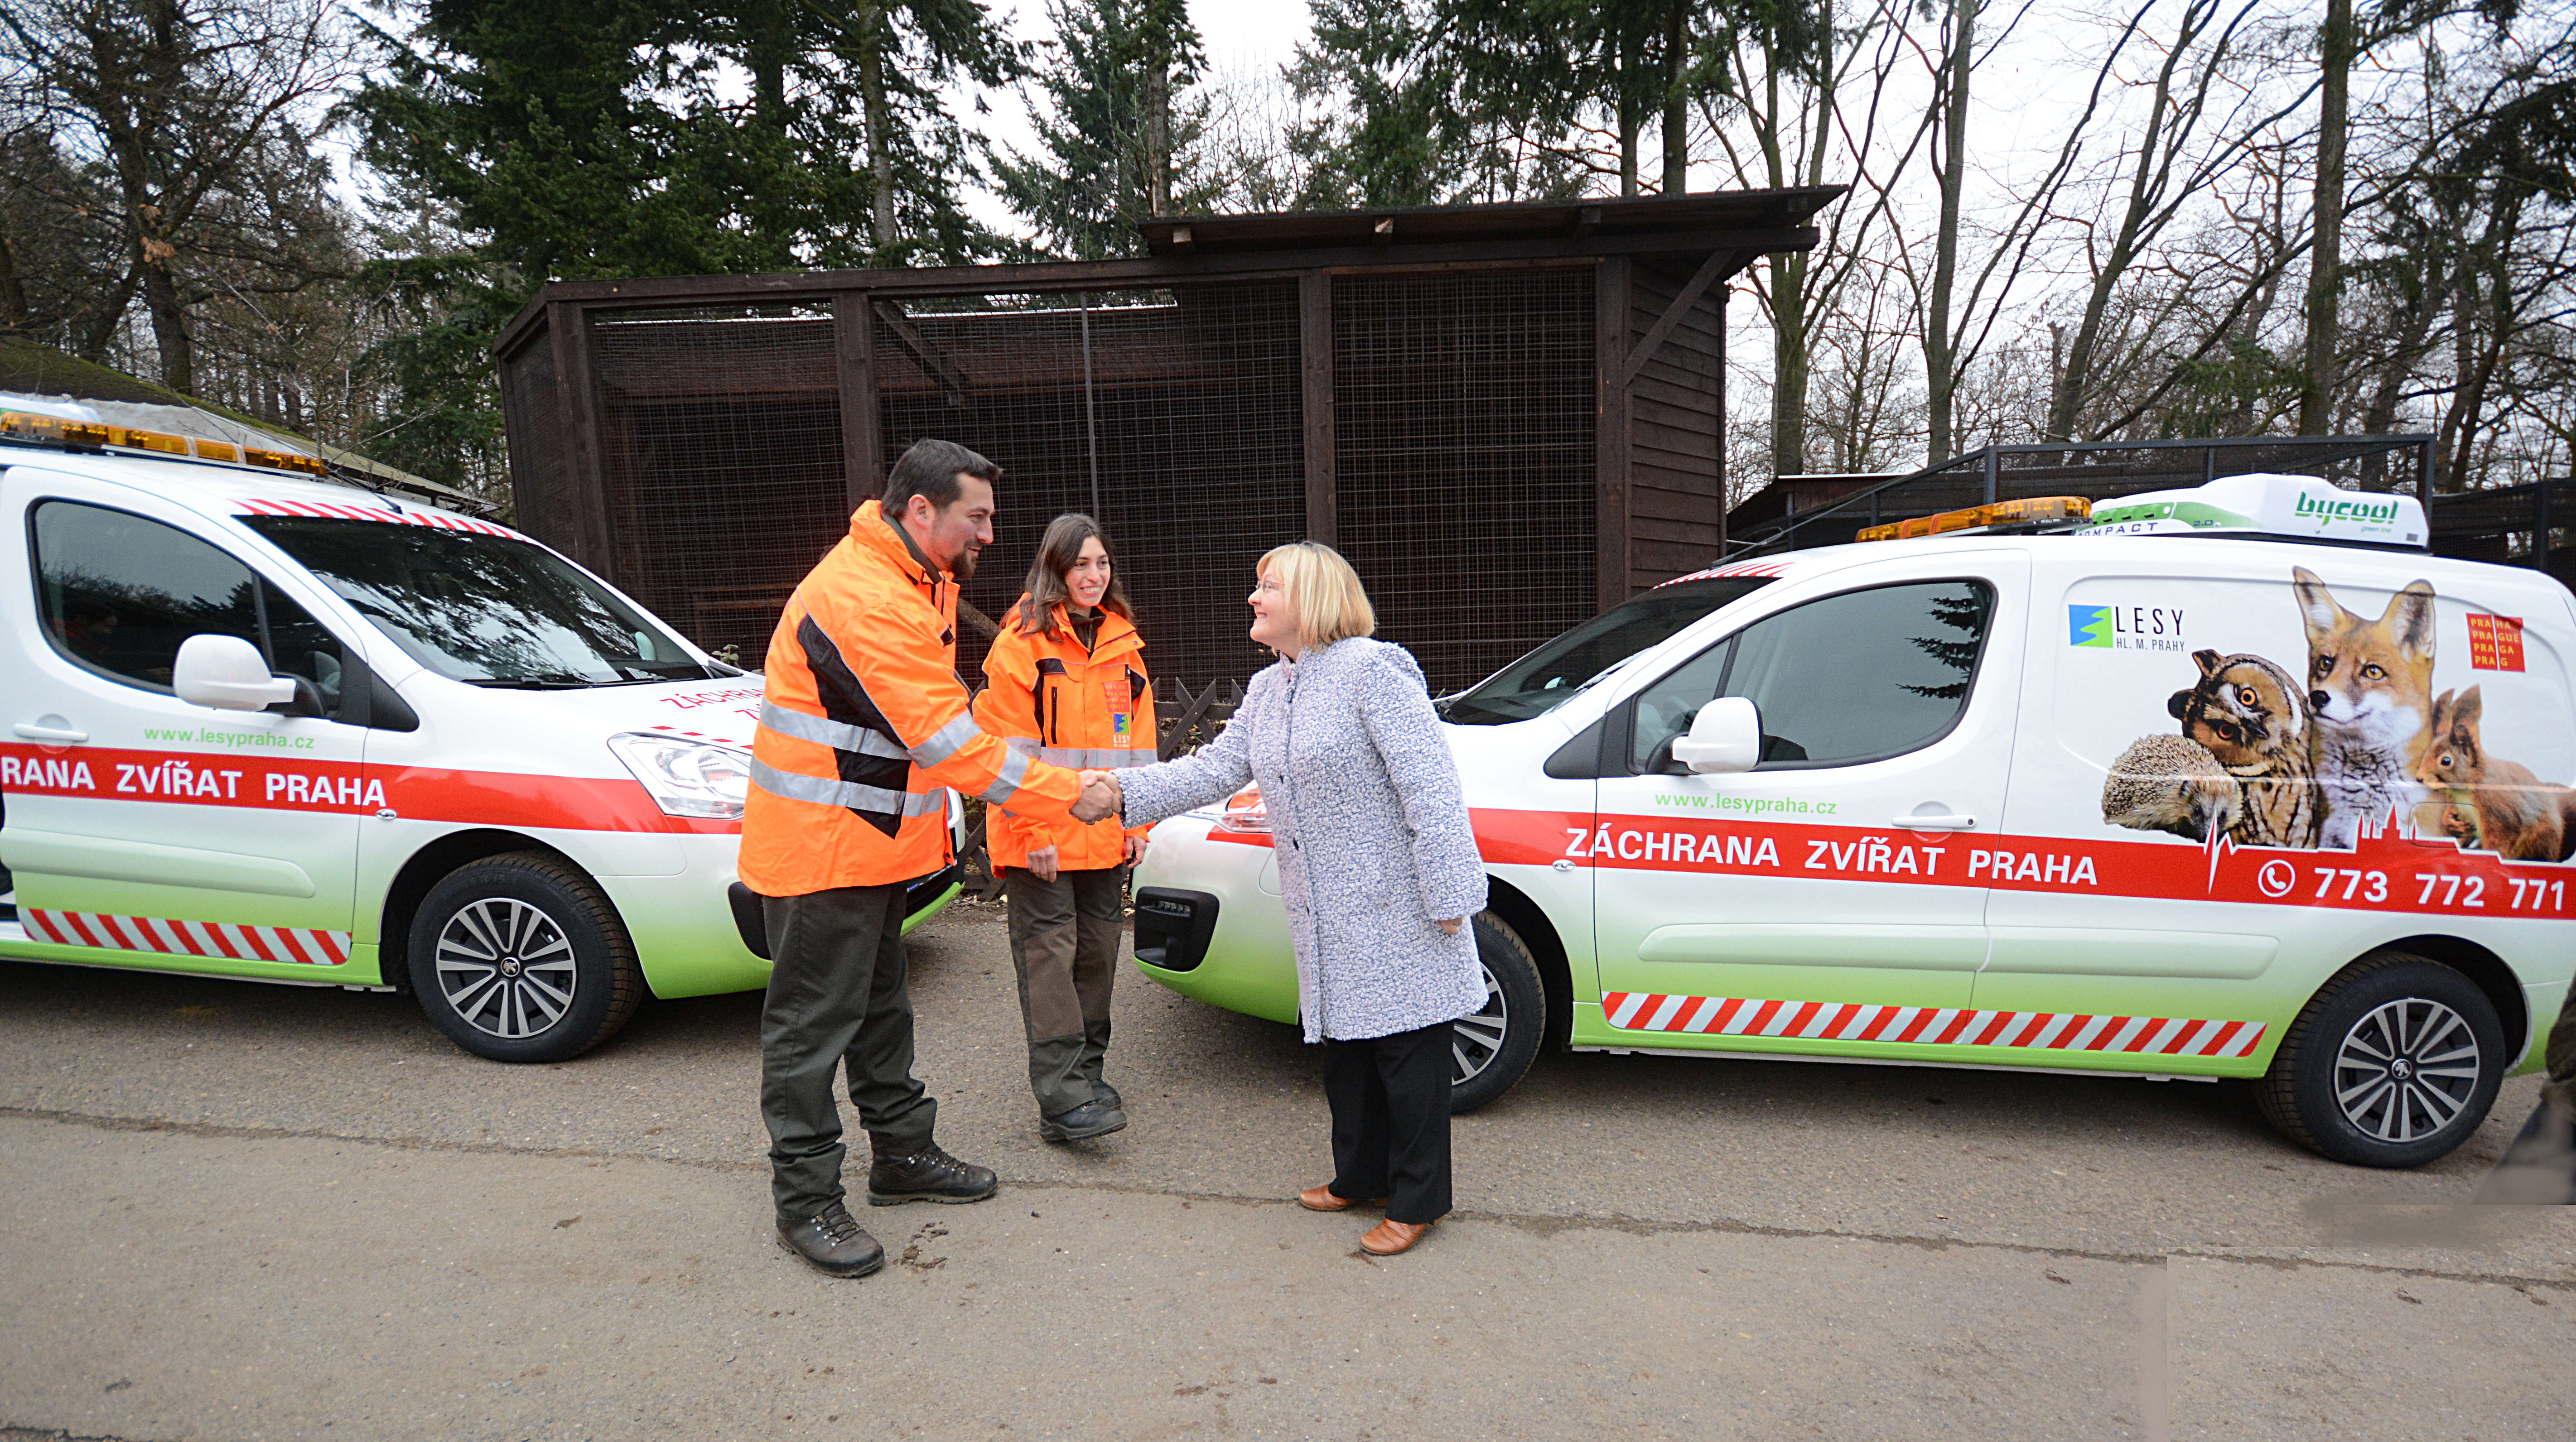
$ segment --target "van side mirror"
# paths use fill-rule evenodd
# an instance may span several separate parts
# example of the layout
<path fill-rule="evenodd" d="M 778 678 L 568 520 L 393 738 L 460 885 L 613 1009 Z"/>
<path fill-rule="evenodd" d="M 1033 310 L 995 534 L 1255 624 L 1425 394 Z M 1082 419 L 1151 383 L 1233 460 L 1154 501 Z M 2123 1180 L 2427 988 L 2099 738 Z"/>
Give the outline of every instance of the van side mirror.
<path fill-rule="evenodd" d="M 1672 756 L 1696 774 L 1745 772 L 1753 768 L 1761 758 L 1762 736 L 1758 707 L 1748 698 L 1720 696 L 1703 706 L 1695 715 L 1689 733 L 1671 741 Z"/>
<path fill-rule="evenodd" d="M 222 710 L 260 711 L 277 704 L 295 702 L 298 692 L 294 678 L 273 676 L 264 658 L 250 642 L 237 636 L 202 634 L 186 638 L 177 652 L 172 671 L 172 689 L 179 698 L 191 704 Z"/>

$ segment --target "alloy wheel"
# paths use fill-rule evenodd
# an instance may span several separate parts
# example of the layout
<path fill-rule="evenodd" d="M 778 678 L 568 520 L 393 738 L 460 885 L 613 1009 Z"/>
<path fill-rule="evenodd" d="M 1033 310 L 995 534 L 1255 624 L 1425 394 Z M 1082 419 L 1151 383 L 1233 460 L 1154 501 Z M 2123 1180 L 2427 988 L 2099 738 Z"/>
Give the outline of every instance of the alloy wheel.
<path fill-rule="evenodd" d="M 453 913 L 437 937 L 435 963 L 441 994 L 457 1016 L 481 1032 L 512 1041 L 531 1038 L 552 1028 L 571 1007 L 577 986 L 577 967 L 572 945 L 557 921 L 537 907 L 510 897 L 490 897 L 468 903 Z"/>
<path fill-rule="evenodd" d="M 1485 1070 L 1501 1052 L 1510 1026 L 1509 1005 L 1501 986 L 1490 966 L 1479 963 L 1486 992 L 1485 1003 L 1477 1010 L 1453 1021 L 1453 1085 L 1462 1085 Z"/>
<path fill-rule="evenodd" d="M 2363 1015 L 2346 1033 L 2338 1049 L 2334 1069 L 2335 1097 L 2345 1119 L 2360 1132 L 2381 1142 L 2408 1143 L 2440 1132 L 2463 1113 L 2478 1085 L 2481 1056 L 2476 1036 L 2466 1019 L 2447 1005 L 2418 996 L 2388 1002 Z"/>

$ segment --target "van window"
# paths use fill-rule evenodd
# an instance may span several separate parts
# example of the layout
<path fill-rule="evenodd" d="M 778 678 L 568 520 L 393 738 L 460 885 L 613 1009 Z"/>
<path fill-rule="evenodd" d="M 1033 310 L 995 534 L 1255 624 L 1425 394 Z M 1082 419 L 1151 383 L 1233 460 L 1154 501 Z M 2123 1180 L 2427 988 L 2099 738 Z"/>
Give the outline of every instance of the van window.
<path fill-rule="evenodd" d="M 314 682 L 327 713 L 337 707 L 344 656 L 340 643 L 296 602 L 221 548 L 174 527 L 113 509 L 73 502 L 46 501 L 32 515 L 40 623 L 57 651 L 88 669 L 121 681 L 167 693 L 178 648 L 191 635 L 210 634 L 237 636 L 259 648 L 273 671 Z"/>
<path fill-rule="evenodd" d="M 1850 764 L 1893 756 L 1925 746 L 1949 730 L 1963 710 L 1992 615 L 1993 593 L 1981 582 L 1954 580 L 1887 586 L 1822 598 L 1763 619 L 1709 648 L 1647 689 L 1636 702 L 1630 764 L 1638 773 L 1669 768 L 1668 743 L 1688 729 L 1699 708 L 1720 695 L 1751 698 L 1760 714 L 1765 739 L 1759 770 Z"/>

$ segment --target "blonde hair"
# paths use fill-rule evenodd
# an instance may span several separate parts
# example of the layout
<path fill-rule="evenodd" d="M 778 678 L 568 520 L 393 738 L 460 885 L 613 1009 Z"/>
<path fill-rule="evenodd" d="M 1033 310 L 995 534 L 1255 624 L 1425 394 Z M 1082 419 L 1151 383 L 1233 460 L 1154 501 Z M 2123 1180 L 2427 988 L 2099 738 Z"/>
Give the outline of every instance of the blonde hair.
<path fill-rule="evenodd" d="M 1344 557 L 1330 547 L 1314 541 L 1300 541 L 1276 547 L 1261 557 L 1255 573 L 1273 575 L 1296 618 L 1303 647 L 1323 647 L 1345 638 L 1373 636 L 1375 615 L 1360 579 Z"/>

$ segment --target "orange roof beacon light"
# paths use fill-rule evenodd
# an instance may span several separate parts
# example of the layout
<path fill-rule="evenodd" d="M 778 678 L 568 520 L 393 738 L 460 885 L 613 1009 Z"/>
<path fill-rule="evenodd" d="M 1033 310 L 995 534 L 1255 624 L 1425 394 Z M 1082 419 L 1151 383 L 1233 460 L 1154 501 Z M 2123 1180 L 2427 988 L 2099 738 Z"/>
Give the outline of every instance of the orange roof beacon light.
<path fill-rule="evenodd" d="M 2019 499 L 1966 508 L 1860 529 L 1855 535 L 1855 542 L 1909 539 L 1969 530 L 2083 520 L 2090 516 L 2092 502 L 2082 497 L 2059 496 Z"/>
<path fill-rule="evenodd" d="M 236 445 L 223 441 L 141 429 L 28 411 L 0 411 L 0 437 L 86 449 L 131 450 L 158 455 L 251 466 L 328 478 L 331 470 L 319 458 L 291 452 Z"/>

